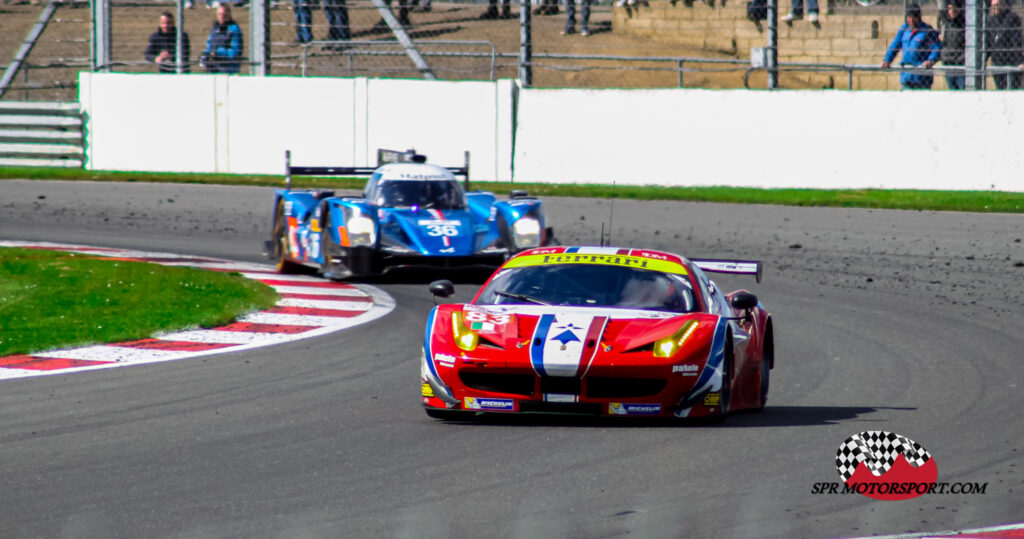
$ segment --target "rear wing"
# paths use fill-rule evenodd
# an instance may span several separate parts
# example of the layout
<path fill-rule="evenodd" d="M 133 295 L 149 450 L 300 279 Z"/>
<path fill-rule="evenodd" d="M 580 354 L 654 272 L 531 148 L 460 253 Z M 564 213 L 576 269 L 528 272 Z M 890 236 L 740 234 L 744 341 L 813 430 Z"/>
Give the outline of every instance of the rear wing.
<path fill-rule="evenodd" d="M 709 259 L 697 260 L 691 259 L 690 262 L 699 267 L 705 271 L 719 273 L 739 274 L 754 275 L 757 283 L 761 283 L 763 268 L 762 262 L 758 261 L 727 260 L 715 259 Z"/>
<path fill-rule="evenodd" d="M 402 152 L 393 150 L 377 149 L 377 167 L 344 167 L 338 166 L 334 167 L 316 166 L 292 166 L 290 149 L 285 151 L 285 186 L 290 189 L 292 176 L 369 176 L 379 167 L 386 164 L 407 162 L 422 163 L 426 162 L 426 156 L 418 154 L 412 149 Z M 469 164 L 470 152 L 466 150 L 464 154 L 465 160 L 463 167 L 444 167 L 455 175 L 464 177 L 464 188 L 469 192 Z"/>

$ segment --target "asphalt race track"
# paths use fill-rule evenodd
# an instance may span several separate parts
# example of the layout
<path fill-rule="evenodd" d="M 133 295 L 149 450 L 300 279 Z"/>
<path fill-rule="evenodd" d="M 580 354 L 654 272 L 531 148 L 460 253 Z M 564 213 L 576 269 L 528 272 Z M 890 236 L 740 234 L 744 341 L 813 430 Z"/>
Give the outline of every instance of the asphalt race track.
<path fill-rule="evenodd" d="M 21 537 L 707 537 L 834 537 L 972 528 L 1024 521 L 1024 320 L 1024 218 L 1018 216 L 623 201 L 548 199 L 548 217 L 562 243 L 597 244 L 602 222 L 612 224 L 613 244 L 667 249 L 696 257 L 759 258 L 767 265 L 761 286 L 748 279 L 718 279 L 725 290 L 743 287 L 755 292 L 775 317 L 777 356 L 767 411 L 733 416 L 723 425 L 684 425 L 546 417 L 449 424 L 427 419 L 419 404 L 417 363 L 425 318 L 432 302 L 423 282 L 440 275 L 406 274 L 373 282 L 397 299 L 395 312 L 365 327 L 267 349 L 111 370 L 5 381 L 0 388 L 0 536 Z M 272 206 L 270 188 L 110 183 L 0 181 L 0 239 L 62 241 L 260 261 Z M 896 503 L 856 495 L 812 495 L 815 483 L 838 482 L 835 451 L 850 435 L 867 430 L 896 431 L 924 445 L 936 461 L 940 482 L 988 483 L 984 495 L 934 494 Z M 469 299 L 476 286 L 457 283 L 457 300 Z"/>

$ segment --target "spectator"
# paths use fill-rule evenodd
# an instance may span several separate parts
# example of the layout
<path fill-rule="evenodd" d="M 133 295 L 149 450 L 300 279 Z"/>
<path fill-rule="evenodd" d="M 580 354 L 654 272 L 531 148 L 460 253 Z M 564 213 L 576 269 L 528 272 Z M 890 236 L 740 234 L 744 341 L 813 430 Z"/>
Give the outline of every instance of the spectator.
<path fill-rule="evenodd" d="M 177 67 L 176 49 L 177 33 L 173 16 L 170 12 L 164 11 L 160 16 L 158 30 L 149 37 L 148 45 L 144 54 L 147 60 L 158 65 L 159 73 L 177 73 Z M 182 57 L 186 63 L 190 57 L 190 44 L 188 34 L 183 32 L 182 37 L 183 53 Z M 190 71 L 187 63 L 183 66 L 186 73 Z"/>
<path fill-rule="evenodd" d="M 566 0 L 566 25 L 561 34 L 564 35 L 575 34 L 576 17 L 575 0 Z M 581 4 L 581 36 L 589 36 L 590 34 L 588 27 L 589 24 L 591 0 L 579 0 Z"/>
<path fill-rule="evenodd" d="M 328 32 L 327 39 L 331 41 L 351 41 L 351 34 L 346 0 L 323 0 L 323 9 L 328 25 Z"/>
<path fill-rule="evenodd" d="M 965 17 L 963 9 L 963 0 L 948 0 L 946 12 L 941 15 L 940 22 L 942 29 L 942 43 L 941 60 L 944 66 L 962 68 L 965 60 Z M 965 86 L 965 72 L 961 69 L 946 71 L 945 77 L 948 89 L 953 90 L 963 90 Z"/>
<path fill-rule="evenodd" d="M 1020 17 L 1011 11 L 1007 4 L 1007 0 L 991 0 L 991 12 L 986 21 L 986 42 L 987 58 L 993 66 L 1016 66 L 1024 63 L 1024 51 L 1022 51 L 1022 23 Z M 1012 73 L 998 73 L 992 75 L 994 83 L 998 89 L 1021 89 L 1022 73 L 1018 72 Z"/>
<path fill-rule="evenodd" d="M 307 43 L 313 40 L 312 33 L 312 23 L 311 0 L 293 0 L 293 9 L 296 23 L 296 37 L 294 43 L 299 44 Z"/>
<path fill-rule="evenodd" d="M 242 50 L 242 34 L 240 28 L 233 20 L 231 16 L 230 5 L 223 3 L 217 7 L 216 18 L 211 29 L 204 52 L 201 58 L 201 64 L 205 64 L 208 73 L 239 73 Z"/>
<path fill-rule="evenodd" d="M 790 13 L 782 17 L 780 21 L 790 24 L 794 21 L 803 19 L 804 6 L 803 5 L 803 0 L 792 0 Z M 812 23 L 818 23 L 819 19 L 819 8 L 817 0 L 807 0 L 808 21 Z"/>
<path fill-rule="evenodd" d="M 536 15 L 555 15 L 559 13 L 558 0 L 541 0 L 541 3 L 531 12 Z"/>
<path fill-rule="evenodd" d="M 480 15 L 479 19 L 508 19 L 513 17 L 510 8 L 510 0 L 502 0 L 502 5 L 500 13 L 497 6 L 498 0 L 489 0 L 489 5 L 485 12 Z"/>
<path fill-rule="evenodd" d="M 915 3 L 909 3 L 905 12 L 906 23 L 899 28 L 884 57 L 881 67 L 889 68 L 897 52 L 902 51 L 902 65 L 920 67 L 930 69 L 939 58 L 941 46 L 937 32 L 930 26 L 922 21 L 920 7 Z M 908 72 L 902 72 L 900 78 L 903 89 L 931 89 L 934 77 L 930 74 L 923 74 Z"/>

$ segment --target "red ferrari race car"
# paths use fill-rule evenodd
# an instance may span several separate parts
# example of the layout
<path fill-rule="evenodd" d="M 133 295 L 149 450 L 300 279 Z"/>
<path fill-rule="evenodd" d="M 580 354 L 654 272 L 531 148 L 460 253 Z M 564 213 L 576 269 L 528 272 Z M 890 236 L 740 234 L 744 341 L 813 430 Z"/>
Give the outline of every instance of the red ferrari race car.
<path fill-rule="evenodd" d="M 531 249 L 509 259 L 491 276 L 470 304 L 442 304 L 430 311 L 425 332 L 421 370 L 422 402 L 429 416 L 440 419 L 467 419 L 480 412 L 532 412 L 693 418 L 725 415 L 741 409 L 761 410 L 765 406 L 774 359 L 772 318 L 754 295 L 743 290 L 725 294 L 705 276 L 705 271 L 756 275 L 760 283 L 760 261 L 690 260 L 667 252 L 609 247 L 555 247 Z M 434 296 L 449 297 L 455 292 L 451 281 L 436 281 L 429 286 Z"/>

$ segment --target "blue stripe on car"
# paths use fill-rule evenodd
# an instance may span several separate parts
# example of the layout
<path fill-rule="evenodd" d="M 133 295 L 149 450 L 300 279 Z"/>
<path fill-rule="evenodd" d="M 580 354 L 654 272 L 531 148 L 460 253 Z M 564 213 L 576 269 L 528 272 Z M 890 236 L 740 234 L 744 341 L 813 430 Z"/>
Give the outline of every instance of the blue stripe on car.
<path fill-rule="evenodd" d="M 539 319 L 531 342 L 530 355 L 532 366 L 539 376 L 545 376 L 546 372 L 544 368 L 544 348 L 550 327 L 556 317 L 552 314 L 544 314 Z"/>
<path fill-rule="evenodd" d="M 727 324 L 727 319 L 723 317 L 719 317 L 714 334 L 711 348 L 708 359 L 699 379 L 694 385 L 695 390 L 690 393 L 694 396 L 707 389 L 713 381 L 713 378 L 716 372 L 720 372 L 724 361 L 724 349 Z"/>
<path fill-rule="evenodd" d="M 431 339 L 434 327 L 434 322 L 437 311 L 437 307 L 436 306 L 429 312 L 423 344 L 425 353 L 425 360 L 429 370 L 436 380 L 440 380 L 433 360 L 433 356 L 431 346 Z"/>

